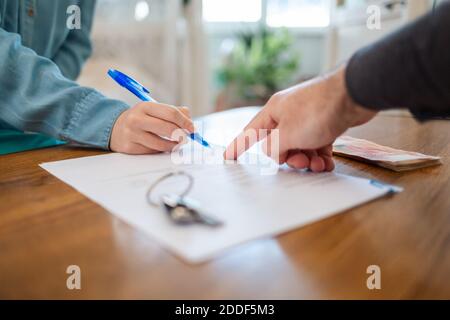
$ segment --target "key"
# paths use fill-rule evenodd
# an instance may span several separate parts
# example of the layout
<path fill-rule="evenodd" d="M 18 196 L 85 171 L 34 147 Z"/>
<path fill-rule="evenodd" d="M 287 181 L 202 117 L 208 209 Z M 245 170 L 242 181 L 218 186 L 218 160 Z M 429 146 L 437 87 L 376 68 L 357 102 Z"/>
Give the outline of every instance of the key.
<path fill-rule="evenodd" d="M 186 197 L 180 197 L 176 195 L 167 195 L 162 197 L 162 201 L 167 212 L 169 216 L 174 223 L 182 225 L 186 225 L 198 223 L 213 227 L 219 226 L 223 224 L 221 221 L 202 212 L 202 211 L 198 202 L 190 198 Z"/>

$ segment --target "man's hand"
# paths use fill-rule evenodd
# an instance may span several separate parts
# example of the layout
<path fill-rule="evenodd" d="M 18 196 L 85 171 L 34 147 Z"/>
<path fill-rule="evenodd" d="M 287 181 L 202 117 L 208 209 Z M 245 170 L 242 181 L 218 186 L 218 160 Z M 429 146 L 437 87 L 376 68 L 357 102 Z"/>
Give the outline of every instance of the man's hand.
<path fill-rule="evenodd" d="M 315 79 L 280 92 L 274 95 L 256 117 L 248 124 L 244 130 L 228 147 L 224 155 L 226 159 L 236 159 L 243 153 L 251 147 L 251 143 L 246 143 L 244 139 L 249 135 L 247 130 L 256 130 L 256 136 L 261 140 L 264 135 L 258 135 L 258 129 L 269 129 L 269 135 L 265 138 L 269 144 L 270 136 L 270 130 L 279 129 L 279 155 L 271 155 L 266 144 L 265 152 L 270 156 L 277 158 L 280 164 L 286 163 L 291 167 L 299 169 L 308 168 L 315 172 L 330 171 L 334 170 L 334 163 L 332 157 L 332 144 L 338 136 L 345 132 L 348 128 L 366 123 L 374 117 L 376 112 L 364 108 L 354 103 L 348 94 L 345 82 L 345 69 L 343 68 L 327 76 Z"/>
<path fill-rule="evenodd" d="M 141 102 L 121 114 L 116 121 L 111 134 L 110 147 L 112 151 L 130 154 L 147 154 L 170 151 L 181 141 L 170 140 L 174 131 L 178 129 L 184 129 L 191 133 L 194 131 L 194 126 L 189 114 L 189 109 L 185 107 L 178 108 L 173 106 L 158 103 L 148 102 Z"/>

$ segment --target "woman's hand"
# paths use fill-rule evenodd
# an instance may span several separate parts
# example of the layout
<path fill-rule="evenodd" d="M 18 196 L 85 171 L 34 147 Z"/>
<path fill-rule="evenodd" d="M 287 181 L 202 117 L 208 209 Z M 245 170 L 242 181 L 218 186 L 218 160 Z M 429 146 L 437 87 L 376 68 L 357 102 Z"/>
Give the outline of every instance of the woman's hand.
<path fill-rule="evenodd" d="M 112 131 L 110 142 L 110 148 L 112 151 L 130 154 L 148 154 L 171 151 L 180 141 L 172 141 L 170 138 L 175 130 L 182 129 L 186 130 L 191 133 L 194 131 L 194 126 L 189 113 L 189 109 L 185 107 L 176 107 L 159 103 L 147 102 L 141 102 L 121 114 L 116 121 Z"/>

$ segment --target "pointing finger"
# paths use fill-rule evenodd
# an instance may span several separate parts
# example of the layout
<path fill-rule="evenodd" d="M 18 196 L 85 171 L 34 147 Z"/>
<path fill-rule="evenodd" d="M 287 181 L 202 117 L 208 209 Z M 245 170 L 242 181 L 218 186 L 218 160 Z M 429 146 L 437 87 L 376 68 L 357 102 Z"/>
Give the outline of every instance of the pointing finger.
<path fill-rule="evenodd" d="M 236 160 L 240 155 L 246 151 L 256 143 L 267 135 L 261 133 L 260 129 L 267 129 L 269 130 L 275 128 L 276 124 L 271 118 L 266 108 L 265 108 L 255 116 L 247 125 L 244 129 L 229 145 L 225 151 L 224 158 L 230 160 Z"/>

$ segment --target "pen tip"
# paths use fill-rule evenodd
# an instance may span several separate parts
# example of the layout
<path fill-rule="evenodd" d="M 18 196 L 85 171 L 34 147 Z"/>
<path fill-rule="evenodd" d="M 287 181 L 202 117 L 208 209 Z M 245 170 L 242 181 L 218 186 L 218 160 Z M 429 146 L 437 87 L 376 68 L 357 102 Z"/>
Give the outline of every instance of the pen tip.
<path fill-rule="evenodd" d="M 191 139 L 197 142 L 203 146 L 211 148 L 210 147 L 209 143 L 205 140 L 197 133 L 192 133 L 189 135 Z"/>

